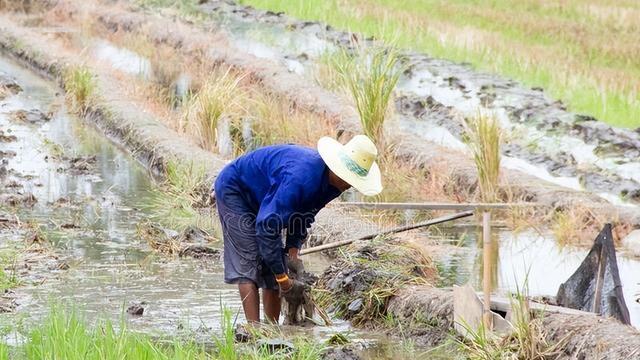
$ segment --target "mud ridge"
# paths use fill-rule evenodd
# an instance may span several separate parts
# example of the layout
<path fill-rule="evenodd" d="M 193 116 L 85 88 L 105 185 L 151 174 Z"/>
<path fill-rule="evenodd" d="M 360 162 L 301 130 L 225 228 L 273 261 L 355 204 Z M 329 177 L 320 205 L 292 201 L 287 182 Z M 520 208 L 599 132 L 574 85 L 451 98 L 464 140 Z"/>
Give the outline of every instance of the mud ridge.
<path fill-rule="evenodd" d="M 640 331 L 630 326 L 624 325 L 612 318 L 604 318 L 590 314 L 563 314 L 547 312 L 541 315 L 547 341 L 551 344 L 559 344 L 562 353 L 556 358 L 561 359 L 624 359 L 633 358 L 640 353 Z M 403 286 L 385 302 L 378 318 L 368 318 L 361 326 L 374 326 L 384 318 L 387 322 L 390 317 L 397 323 L 402 324 L 401 330 L 418 344 L 426 346 L 435 346 L 450 338 L 454 322 L 453 294 L 451 290 L 422 285 Z M 347 318 L 353 319 L 363 307 L 362 301 L 357 302 L 359 294 L 373 293 L 377 284 L 371 280 L 390 276 L 388 272 L 376 265 L 365 266 L 362 261 L 339 260 L 320 277 L 320 283 L 331 295 L 335 306 L 341 307 Z M 349 257 L 361 259 L 371 256 L 366 244 L 356 244 L 349 253 Z M 341 296 L 353 296 L 353 302 L 343 302 Z"/>

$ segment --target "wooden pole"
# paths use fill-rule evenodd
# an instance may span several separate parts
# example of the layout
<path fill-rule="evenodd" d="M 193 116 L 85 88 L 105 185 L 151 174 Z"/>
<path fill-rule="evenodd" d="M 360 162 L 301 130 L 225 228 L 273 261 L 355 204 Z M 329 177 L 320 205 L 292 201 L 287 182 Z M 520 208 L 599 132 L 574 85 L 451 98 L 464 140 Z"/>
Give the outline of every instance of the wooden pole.
<path fill-rule="evenodd" d="M 369 240 L 378 236 L 401 232 L 430 226 L 466 217 L 473 216 L 473 211 L 466 211 L 464 212 L 458 213 L 451 215 L 444 216 L 420 223 L 398 227 L 364 236 L 359 238 L 344 240 L 321 245 L 314 247 L 300 250 L 299 255 L 304 255 L 312 253 L 335 248 L 350 244 L 356 241 L 363 240 Z"/>
<path fill-rule="evenodd" d="M 483 307 L 483 325 L 487 331 L 491 331 L 493 327 L 491 308 L 491 266 L 492 246 L 490 224 L 490 212 L 486 211 L 483 214 L 483 221 L 482 225 L 483 235 Z"/>
<path fill-rule="evenodd" d="M 375 203 L 369 202 L 337 202 L 336 205 L 346 207 L 355 207 L 369 209 L 378 209 L 382 210 L 386 209 L 401 210 L 450 210 L 459 211 L 468 210 L 503 209 L 508 209 L 516 207 L 526 207 L 541 206 L 540 204 L 532 203 L 447 203 L 438 203 L 434 202 L 420 203 L 408 203 L 386 202 L 379 202 Z"/>

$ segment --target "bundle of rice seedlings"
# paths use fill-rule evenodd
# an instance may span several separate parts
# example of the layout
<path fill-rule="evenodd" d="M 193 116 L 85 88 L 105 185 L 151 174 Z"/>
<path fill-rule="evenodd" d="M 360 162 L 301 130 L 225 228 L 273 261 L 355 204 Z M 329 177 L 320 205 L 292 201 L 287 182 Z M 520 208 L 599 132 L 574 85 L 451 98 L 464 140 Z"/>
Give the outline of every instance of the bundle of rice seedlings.
<path fill-rule="evenodd" d="M 88 67 L 82 66 L 74 66 L 67 70 L 63 79 L 64 87 L 67 94 L 67 98 L 71 103 L 72 110 L 80 115 L 84 115 L 91 105 L 95 95 L 96 85 L 95 79 Z"/>
<path fill-rule="evenodd" d="M 183 116 L 183 121 L 186 127 L 193 130 L 199 139 L 202 147 L 208 150 L 214 151 L 217 149 L 218 135 L 218 127 L 223 117 L 227 116 L 233 118 L 242 116 L 241 100 L 244 95 L 243 91 L 240 86 L 242 76 L 238 76 L 227 69 L 225 72 L 218 71 L 214 71 L 210 77 L 206 79 L 201 88 L 194 94 L 188 96 L 185 107 L 185 112 Z"/>
<path fill-rule="evenodd" d="M 219 238 L 220 232 L 218 223 L 211 212 L 209 201 L 209 195 L 210 183 L 203 168 L 190 163 L 180 163 L 170 161 L 166 164 L 165 181 L 149 190 L 151 194 L 147 208 L 152 215 L 151 220 L 181 232 L 190 227 L 195 227 Z"/>
<path fill-rule="evenodd" d="M 351 95 L 359 114 L 364 133 L 375 141 L 379 147 L 384 148 L 383 126 L 391 111 L 391 102 L 393 93 L 402 71 L 398 65 L 399 56 L 397 51 L 384 47 L 360 50 L 358 55 L 353 57 L 339 56 L 340 62 L 336 63 L 337 69 Z"/>
<path fill-rule="evenodd" d="M 475 117 L 467 121 L 466 139 L 468 144 L 472 151 L 478 174 L 478 179 L 482 201 L 487 202 L 496 202 L 498 195 L 501 155 L 500 149 L 502 133 L 497 120 L 495 117 L 480 113 Z"/>

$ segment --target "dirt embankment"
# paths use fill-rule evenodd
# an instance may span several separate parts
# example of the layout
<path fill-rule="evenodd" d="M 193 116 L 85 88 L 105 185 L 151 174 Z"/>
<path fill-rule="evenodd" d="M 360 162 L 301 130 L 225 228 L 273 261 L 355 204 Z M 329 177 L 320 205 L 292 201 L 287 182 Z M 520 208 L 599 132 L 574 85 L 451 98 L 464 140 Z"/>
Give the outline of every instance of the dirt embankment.
<path fill-rule="evenodd" d="M 247 54 L 231 45 L 227 38 L 218 32 L 213 33 L 174 19 L 169 19 L 136 12 L 112 10 L 114 11 L 97 11 L 96 18 L 112 31 L 145 32 L 156 43 L 169 45 L 181 52 L 187 52 L 200 44 L 208 44 L 208 53 L 212 60 L 234 67 L 249 75 L 267 89 L 277 95 L 290 99 L 291 103 L 332 120 L 338 129 L 342 129 L 348 132 L 358 132 L 360 128 L 358 115 L 352 106 L 340 97 L 308 81 L 277 62 Z M 503 169 L 504 181 L 510 186 L 515 198 L 539 203 L 553 209 L 569 209 L 577 207 L 591 208 L 596 214 L 606 214 L 607 220 L 628 224 L 634 227 L 640 226 L 640 213 L 635 208 L 615 206 L 598 196 L 590 193 L 577 191 L 547 182 L 535 177 L 515 170 Z M 463 153 L 451 150 L 425 140 L 414 134 L 394 128 L 387 128 L 391 143 L 397 144 L 396 151 L 398 156 L 427 167 L 440 167 L 445 163 L 453 181 L 461 189 L 473 189 L 478 185 L 475 166 L 470 158 Z"/>

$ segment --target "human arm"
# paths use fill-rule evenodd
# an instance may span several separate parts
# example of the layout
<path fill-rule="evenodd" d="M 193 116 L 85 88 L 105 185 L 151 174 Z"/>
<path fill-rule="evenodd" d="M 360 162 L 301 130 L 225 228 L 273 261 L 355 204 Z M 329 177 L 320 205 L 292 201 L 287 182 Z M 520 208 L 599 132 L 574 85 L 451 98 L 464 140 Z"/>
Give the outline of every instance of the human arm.
<path fill-rule="evenodd" d="M 261 203 L 256 219 L 256 234 L 258 238 L 258 246 L 260 254 L 266 264 L 276 276 L 276 279 L 284 290 L 290 286 L 286 272 L 286 268 L 282 260 L 282 245 L 281 234 L 284 227 L 288 224 L 291 217 L 300 206 L 301 192 L 301 187 L 297 182 L 295 178 L 285 176 L 282 181 L 273 185 Z"/>

